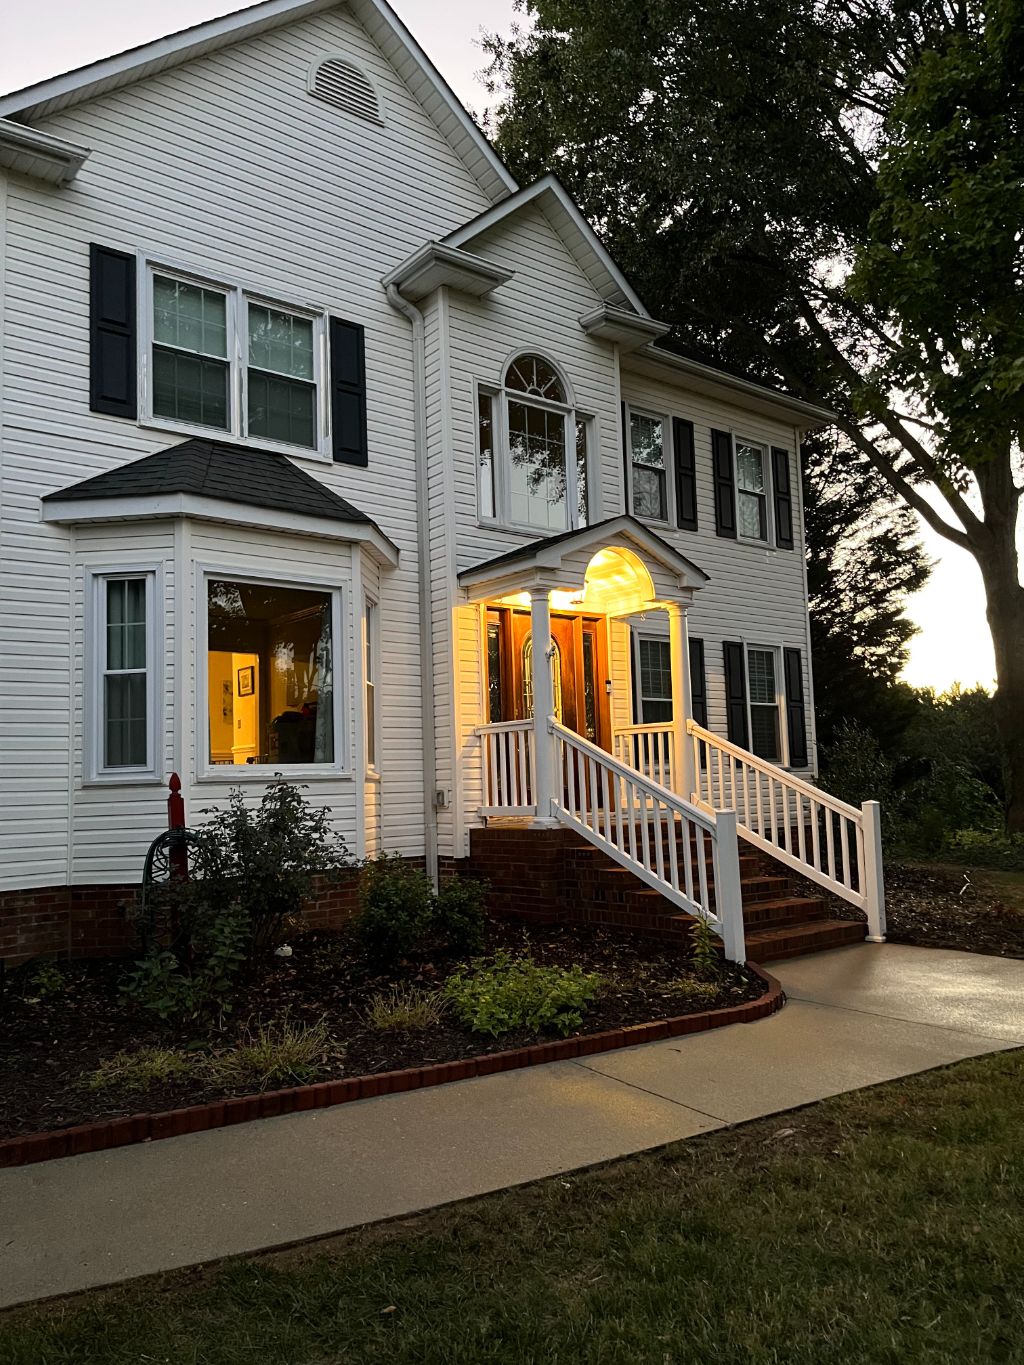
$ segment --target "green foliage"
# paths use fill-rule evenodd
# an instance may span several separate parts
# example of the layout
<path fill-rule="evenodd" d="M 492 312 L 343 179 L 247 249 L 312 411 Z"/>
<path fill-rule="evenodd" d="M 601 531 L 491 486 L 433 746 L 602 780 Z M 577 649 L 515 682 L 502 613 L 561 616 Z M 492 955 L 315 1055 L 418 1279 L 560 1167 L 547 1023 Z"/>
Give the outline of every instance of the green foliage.
<path fill-rule="evenodd" d="M 700 913 L 695 916 L 691 929 L 691 957 L 692 969 L 696 977 L 705 982 L 716 982 L 722 975 L 721 940 L 712 927 L 707 915 Z"/>
<path fill-rule="evenodd" d="M 121 1052 L 104 1060 L 88 1078 L 84 1084 L 92 1091 L 117 1090 L 124 1092 L 140 1092 L 155 1086 L 188 1079 L 205 1065 L 205 1059 L 197 1054 L 178 1049 L 144 1047 L 135 1052 Z"/>
<path fill-rule="evenodd" d="M 299 917 L 319 878 L 334 875 L 348 860 L 344 844 L 330 829 L 328 809 L 312 809 L 296 786 L 277 777 L 266 789 L 257 807 L 248 807 L 242 789 L 232 790 L 226 810 L 203 812 L 214 816 L 202 830 L 203 876 L 173 880 L 159 888 L 162 932 L 125 980 L 128 995 L 161 1019 L 186 1019 L 229 1013 L 238 975 L 246 964 L 280 942 L 284 926 Z"/>
<path fill-rule="evenodd" d="M 358 931 L 368 955 L 373 961 L 383 964 L 393 964 L 409 956 L 419 947 L 430 930 L 434 919 L 434 891 L 426 873 L 408 863 L 400 854 L 385 854 L 364 863 L 360 873 Z"/>
<path fill-rule="evenodd" d="M 450 879 L 436 895 L 428 877 L 397 854 L 385 854 L 364 864 L 360 875 L 358 931 L 370 959 L 383 965 L 393 965 L 409 957 L 431 952 L 464 953 L 478 950 L 483 941 L 486 922 L 484 902 L 486 887 L 482 882 L 459 878 Z"/>
<path fill-rule="evenodd" d="M 37 964 L 33 970 L 28 982 L 28 987 L 31 994 L 39 1000 L 49 999 L 64 992 L 68 986 L 64 973 L 56 963 L 48 961 Z"/>
<path fill-rule="evenodd" d="M 479 959 L 449 978 L 444 989 L 458 1019 L 475 1032 L 497 1036 L 523 1029 L 534 1032 L 553 1031 L 566 1036 L 581 1025 L 587 1008 L 601 992 L 603 981 L 599 975 L 585 972 L 577 963 L 568 969 L 538 965 L 527 957 L 516 957 L 507 950 L 500 950 L 489 960 Z"/>
<path fill-rule="evenodd" d="M 378 993 L 372 997 L 367 1012 L 367 1020 L 371 1026 L 383 1032 L 419 1031 L 439 1023 L 446 1011 L 448 1002 L 441 992 L 428 990 L 411 985 L 397 985 L 386 993 Z"/>
<path fill-rule="evenodd" d="M 484 939 L 486 922 L 485 899 L 487 889 L 484 882 L 455 876 L 442 885 L 435 904 L 435 921 L 438 932 L 452 951 L 459 954 L 475 952 L 481 948 Z"/>
<path fill-rule="evenodd" d="M 315 1080 L 334 1049 L 325 1020 L 310 1026 L 285 1020 L 278 1023 L 259 1023 L 254 1029 L 247 1027 L 242 1030 L 238 1044 L 232 1049 L 213 1058 L 210 1066 L 218 1080 L 231 1087 L 254 1087 L 263 1090 L 271 1086 L 285 1086 L 305 1084 Z"/>
<path fill-rule="evenodd" d="M 712 980 L 682 978 L 671 987 L 674 994 L 687 1004 L 702 1005 L 709 1005 L 719 996 L 721 988 L 719 982 Z"/>
<path fill-rule="evenodd" d="M 959 829 L 946 837 L 942 851 L 944 857 L 974 867 L 1011 871 L 1024 871 L 1024 835 L 1007 835 L 1001 832 Z"/>

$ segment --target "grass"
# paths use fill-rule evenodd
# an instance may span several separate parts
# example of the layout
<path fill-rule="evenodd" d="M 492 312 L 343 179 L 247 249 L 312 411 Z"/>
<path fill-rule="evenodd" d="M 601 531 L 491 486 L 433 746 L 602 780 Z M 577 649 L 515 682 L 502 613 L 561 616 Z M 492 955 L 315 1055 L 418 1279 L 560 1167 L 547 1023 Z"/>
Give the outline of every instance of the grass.
<path fill-rule="evenodd" d="M 1024 1361 L 1024 1128 L 1020 1123 L 1024 1051 L 967 1062 L 609 1165 L 280 1254 L 160 1279 L 0 1317 L 0 1365 L 127 1365 L 152 1360 L 184 1365 L 341 1365 L 831 1365 L 894 1365 Z"/>
<path fill-rule="evenodd" d="M 187 1078 L 205 1063 L 205 1059 L 178 1049 L 169 1049 L 147 1046 L 133 1053 L 121 1052 L 103 1061 L 87 1080 L 88 1088 L 95 1091 L 110 1090 L 141 1092 L 153 1086 Z"/>
<path fill-rule="evenodd" d="M 439 1023 L 447 1008 L 447 1001 L 439 991 L 420 988 L 413 985 L 397 985 L 388 992 L 373 996 L 367 1010 L 367 1022 L 373 1027 L 382 1031 L 413 1031 L 422 1030 Z"/>
<path fill-rule="evenodd" d="M 285 1021 L 278 1024 L 259 1023 L 254 1029 L 248 1026 L 242 1030 L 239 1041 L 234 1048 L 211 1059 L 211 1069 L 219 1081 L 230 1086 L 254 1085 L 260 1089 L 306 1083 L 315 1080 L 332 1045 L 325 1021 L 309 1026 Z"/>

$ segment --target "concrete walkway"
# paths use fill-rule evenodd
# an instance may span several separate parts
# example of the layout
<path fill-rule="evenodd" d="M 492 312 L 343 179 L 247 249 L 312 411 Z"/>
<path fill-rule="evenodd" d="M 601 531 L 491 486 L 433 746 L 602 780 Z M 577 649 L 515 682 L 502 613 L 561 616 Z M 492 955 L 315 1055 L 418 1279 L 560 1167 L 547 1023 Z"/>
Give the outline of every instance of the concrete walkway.
<path fill-rule="evenodd" d="M 778 965 L 790 1004 L 768 1020 L 608 1054 L 138 1146 L 0 1172 L 0 1306 L 22 1302 L 326 1234 L 591 1164 L 963 1058 L 1024 1045 L 1024 962 L 894 945 L 863 945 Z"/>

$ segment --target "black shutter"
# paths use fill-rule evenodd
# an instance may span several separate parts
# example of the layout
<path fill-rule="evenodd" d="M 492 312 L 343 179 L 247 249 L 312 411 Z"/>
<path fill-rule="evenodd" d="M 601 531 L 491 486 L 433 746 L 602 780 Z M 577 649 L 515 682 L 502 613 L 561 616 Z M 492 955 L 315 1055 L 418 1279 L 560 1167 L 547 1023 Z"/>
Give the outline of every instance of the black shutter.
<path fill-rule="evenodd" d="M 368 465 L 364 336 L 364 329 L 360 325 L 332 317 L 329 328 L 332 443 L 333 461 L 364 467 Z"/>
<path fill-rule="evenodd" d="M 733 463 L 732 438 L 730 433 L 712 429 L 712 441 L 716 534 L 721 537 L 737 538 L 736 504 Z"/>
<path fill-rule="evenodd" d="M 136 343 L 136 258 L 132 255 L 93 243 L 90 247 L 90 386 L 89 407 L 94 411 L 133 419 L 137 417 Z"/>
<path fill-rule="evenodd" d="M 694 426 L 692 422 L 673 416 L 672 422 L 675 471 L 677 525 L 681 529 L 696 531 L 698 527 Z"/>
<path fill-rule="evenodd" d="M 745 659 L 743 643 L 725 641 L 723 647 L 726 693 L 727 735 L 729 740 L 743 748 L 749 748 Z"/>
<path fill-rule="evenodd" d="M 627 407 L 625 401 L 620 404 L 624 486 L 624 509 L 626 513 L 630 513 L 631 509 L 629 493 L 630 485 L 630 457 L 631 459 Z"/>
<path fill-rule="evenodd" d="M 786 709 L 789 744 L 789 766 L 795 768 L 807 766 L 808 758 L 805 703 L 801 651 L 796 648 L 785 648 L 784 652 L 784 666 Z"/>
<path fill-rule="evenodd" d="M 787 549 L 794 549 L 790 463 L 789 451 L 778 447 L 771 447 L 775 524 L 775 541 L 778 548 Z"/>
<path fill-rule="evenodd" d="M 690 675 L 692 718 L 699 725 L 707 729 L 708 718 L 707 691 L 704 646 L 704 641 L 696 637 L 690 637 L 688 643 L 688 652 Z"/>

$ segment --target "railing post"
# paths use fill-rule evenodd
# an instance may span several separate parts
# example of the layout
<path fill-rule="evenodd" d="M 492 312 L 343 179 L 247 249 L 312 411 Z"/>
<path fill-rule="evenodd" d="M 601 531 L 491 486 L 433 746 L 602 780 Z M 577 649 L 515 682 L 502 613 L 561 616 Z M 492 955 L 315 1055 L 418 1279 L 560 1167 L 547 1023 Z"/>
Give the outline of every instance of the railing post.
<path fill-rule="evenodd" d="M 551 636 L 549 594 L 548 588 L 531 590 L 533 702 L 533 721 L 535 744 L 534 799 L 536 806 L 535 826 L 548 827 L 558 824 L 552 813 L 552 804 L 556 793 L 557 741 L 549 725 L 554 709 L 554 692 L 552 674 L 552 659 L 554 648 Z"/>
<path fill-rule="evenodd" d="M 884 942 L 886 935 L 886 918 L 880 804 L 874 800 L 862 803 L 865 884 L 862 889 L 868 929 L 867 940 L 876 943 Z"/>
<path fill-rule="evenodd" d="M 745 963 L 745 940 L 739 860 L 736 812 L 731 810 L 715 811 L 716 830 L 715 905 L 721 928 L 725 954 L 728 960 L 741 964 Z"/>

